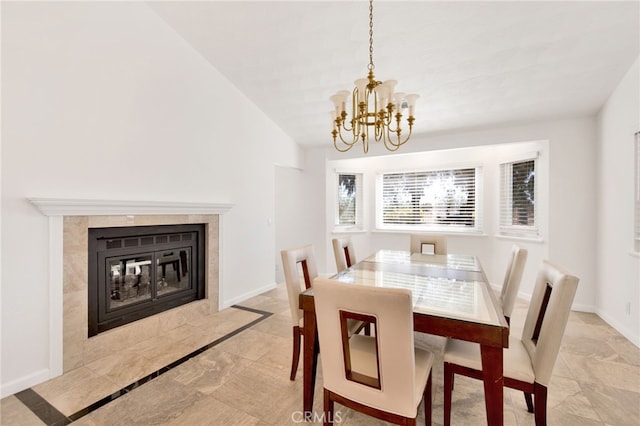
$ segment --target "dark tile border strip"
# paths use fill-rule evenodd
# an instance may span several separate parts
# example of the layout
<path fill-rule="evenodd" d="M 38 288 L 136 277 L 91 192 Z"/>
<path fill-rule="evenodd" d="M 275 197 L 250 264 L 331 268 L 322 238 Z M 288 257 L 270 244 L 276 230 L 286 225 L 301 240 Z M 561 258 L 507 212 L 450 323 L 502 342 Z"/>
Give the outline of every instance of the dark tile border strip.
<path fill-rule="evenodd" d="M 273 313 L 239 305 L 233 305 L 232 308 L 243 310 L 261 315 L 262 316 L 229 333 L 177 360 L 166 366 L 148 375 L 102 399 L 67 417 L 63 414 L 31 388 L 21 391 L 14 395 L 41 420 L 48 426 L 63 426 L 75 421 L 97 409 L 102 407 L 147 382 L 171 370 L 192 358 L 250 328 L 274 314 Z"/>
<path fill-rule="evenodd" d="M 71 424 L 71 420 L 65 416 L 47 401 L 30 388 L 29 388 L 15 394 L 15 396 L 41 420 L 50 426 L 61 426 Z"/>

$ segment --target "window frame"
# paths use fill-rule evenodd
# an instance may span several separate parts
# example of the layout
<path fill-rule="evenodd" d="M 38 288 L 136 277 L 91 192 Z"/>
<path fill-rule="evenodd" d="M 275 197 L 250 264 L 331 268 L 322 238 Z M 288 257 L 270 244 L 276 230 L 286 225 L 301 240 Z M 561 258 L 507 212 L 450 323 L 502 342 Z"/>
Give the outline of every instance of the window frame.
<path fill-rule="evenodd" d="M 334 199 L 333 226 L 334 232 L 348 232 L 354 230 L 362 230 L 364 227 L 364 175 L 362 172 L 341 170 L 335 170 L 333 184 L 334 192 Z M 340 175 L 354 175 L 356 178 L 355 189 L 355 224 L 340 224 L 340 202 L 339 198 L 340 192 Z"/>
<path fill-rule="evenodd" d="M 375 182 L 375 231 L 392 232 L 429 232 L 447 234 L 479 235 L 483 233 L 484 227 L 483 207 L 484 189 L 483 181 L 484 175 L 484 163 L 475 163 L 457 164 L 452 164 L 421 169 L 406 169 L 377 171 Z M 384 176 L 394 174 L 410 174 L 449 171 L 464 170 L 467 169 L 475 169 L 474 187 L 475 195 L 475 204 L 473 214 L 474 222 L 474 226 L 468 226 L 457 224 L 442 224 L 438 225 L 426 224 L 384 224 Z"/>
<path fill-rule="evenodd" d="M 524 155 L 517 158 L 506 161 L 501 161 L 498 166 L 499 183 L 498 192 L 498 235 L 504 237 L 513 237 L 527 239 L 537 240 L 541 237 L 540 224 L 539 191 L 540 181 L 539 152 Z M 534 221 L 533 225 L 514 225 L 513 223 L 513 165 L 524 163 L 530 161 L 534 161 L 534 209 L 533 211 Z M 504 170 L 509 168 L 509 174 Z"/>

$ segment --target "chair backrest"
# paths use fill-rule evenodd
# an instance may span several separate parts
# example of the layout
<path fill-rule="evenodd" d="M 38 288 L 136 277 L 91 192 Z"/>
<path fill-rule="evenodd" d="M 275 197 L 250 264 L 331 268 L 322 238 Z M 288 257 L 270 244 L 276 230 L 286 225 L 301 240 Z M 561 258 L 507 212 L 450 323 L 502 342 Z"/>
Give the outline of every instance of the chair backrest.
<path fill-rule="evenodd" d="M 528 352 L 532 362 L 536 382 L 548 386 L 560 347 L 577 287 L 579 279 L 547 261 L 543 261 L 539 271 L 522 333 L 522 342 Z"/>
<path fill-rule="evenodd" d="M 504 315 L 506 318 L 510 318 L 521 283 L 522 276 L 528 253 L 526 249 L 522 249 L 516 245 L 512 246 L 511 256 L 508 263 L 502 287 L 500 298 Z"/>
<path fill-rule="evenodd" d="M 334 238 L 332 241 L 335 260 L 336 262 L 337 272 L 340 272 L 346 269 L 356 263 L 355 252 L 351 239 L 351 237 L 344 237 L 340 238 Z"/>
<path fill-rule="evenodd" d="M 311 286 L 318 274 L 314 251 L 312 244 L 300 247 L 281 251 L 284 273 L 293 325 L 298 326 L 303 315 L 303 311 L 299 307 L 299 294 Z"/>
<path fill-rule="evenodd" d="M 411 236 L 410 249 L 411 253 L 440 254 L 447 254 L 447 239 L 445 235 L 425 234 L 412 234 Z M 433 249 L 433 253 L 429 252 Z"/>
<path fill-rule="evenodd" d="M 420 396 L 415 396 L 415 360 L 413 330 L 412 297 L 409 289 L 393 289 L 341 283 L 335 280 L 319 278 L 314 282 L 314 295 L 323 373 L 324 388 L 365 405 L 409 417 L 415 417 Z M 372 322 L 372 336 L 354 335 L 349 340 L 345 322 L 348 318 Z"/>

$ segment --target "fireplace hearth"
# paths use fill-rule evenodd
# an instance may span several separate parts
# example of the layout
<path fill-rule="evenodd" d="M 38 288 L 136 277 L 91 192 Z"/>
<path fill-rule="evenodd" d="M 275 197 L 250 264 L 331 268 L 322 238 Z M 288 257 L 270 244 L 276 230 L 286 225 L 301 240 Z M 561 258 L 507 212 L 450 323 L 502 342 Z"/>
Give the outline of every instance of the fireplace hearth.
<path fill-rule="evenodd" d="M 182 224 L 172 225 L 88 228 L 88 332 L 89 338 L 97 334 L 205 297 L 205 224 Z"/>

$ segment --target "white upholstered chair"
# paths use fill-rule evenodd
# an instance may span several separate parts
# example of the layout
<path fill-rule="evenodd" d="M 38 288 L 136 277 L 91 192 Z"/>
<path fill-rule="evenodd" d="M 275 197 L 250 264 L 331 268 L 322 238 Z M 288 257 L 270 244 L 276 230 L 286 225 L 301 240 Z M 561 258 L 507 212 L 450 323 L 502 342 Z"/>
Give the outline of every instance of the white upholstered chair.
<path fill-rule="evenodd" d="M 303 311 L 299 307 L 299 297 L 300 293 L 311 287 L 318 274 L 314 250 L 312 244 L 281 251 L 284 274 L 292 320 L 293 340 L 293 345 L 292 362 L 290 376 L 290 380 L 295 380 L 300 357 L 301 341 L 304 331 Z M 359 332 L 364 326 L 361 322 L 355 321 L 349 321 L 349 332 L 354 333 Z"/>
<path fill-rule="evenodd" d="M 292 320 L 293 330 L 293 346 L 292 363 L 290 376 L 290 380 L 295 380 L 300 354 L 301 340 L 304 330 L 303 325 L 303 311 L 299 307 L 299 294 L 310 287 L 315 279 L 318 275 L 313 246 L 310 245 L 309 245 L 281 251 L 282 261 Z"/>
<path fill-rule="evenodd" d="M 415 424 L 420 403 L 424 398 L 426 423 L 431 424 L 431 367 L 434 359 L 431 353 L 414 347 L 412 300 L 411 292 L 406 289 L 381 288 L 342 283 L 334 280 L 318 278 L 314 284 L 314 295 L 324 384 L 324 414 L 325 426 L 332 419 L 335 402 L 379 419 L 399 424 Z M 348 319 L 369 322 L 372 327 L 372 336 L 356 335 L 349 336 L 346 324 Z"/>
<path fill-rule="evenodd" d="M 341 272 L 356 263 L 355 251 L 350 237 L 346 237 L 336 238 L 332 239 L 333 250 L 336 264 L 337 272 Z"/>
<path fill-rule="evenodd" d="M 500 300 L 505 318 L 510 325 L 510 319 L 520 286 L 525 265 L 528 253 L 528 251 L 517 246 L 518 245 L 512 245 L 511 256 L 508 263 L 501 291 Z"/>
<path fill-rule="evenodd" d="M 412 234 L 410 237 L 410 249 L 411 253 L 438 254 L 447 254 L 447 239 L 445 235 L 427 234 Z"/>
<path fill-rule="evenodd" d="M 504 386 L 525 392 L 529 411 L 534 408 L 535 423 L 539 426 L 546 424 L 547 389 L 560 347 L 577 287 L 578 279 L 545 260 L 540 267 L 521 337 L 509 336 L 509 348 L 504 349 Z M 466 345 L 457 340 L 451 339 L 447 341 L 444 353 L 444 424 L 450 426 L 451 414 L 453 377 L 458 374 L 482 380 L 482 370 L 479 345 Z M 531 407 L 531 397 L 533 393 L 535 406 Z"/>

